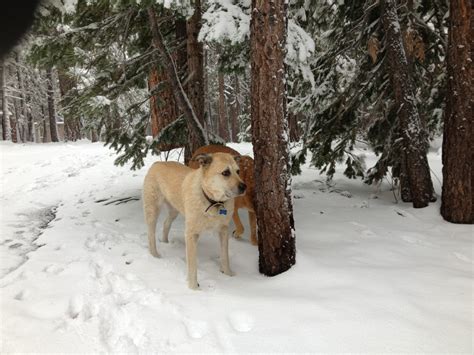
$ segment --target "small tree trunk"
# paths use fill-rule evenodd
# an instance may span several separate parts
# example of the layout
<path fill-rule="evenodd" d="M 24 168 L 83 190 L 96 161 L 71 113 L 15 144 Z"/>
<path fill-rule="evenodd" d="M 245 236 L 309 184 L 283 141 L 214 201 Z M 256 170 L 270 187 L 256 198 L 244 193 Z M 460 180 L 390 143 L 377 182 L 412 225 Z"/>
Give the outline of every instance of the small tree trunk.
<path fill-rule="evenodd" d="M 218 77 L 219 99 L 219 135 L 225 142 L 229 142 L 229 134 L 227 114 L 226 106 L 225 101 L 225 92 L 224 73 L 219 70 Z"/>
<path fill-rule="evenodd" d="M 0 105 L 2 128 L 2 136 L 3 140 L 7 140 L 11 141 L 12 137 L 11 136 L 11 126 L 10 122 L 9 115 L 8 103 L 6 95 L 6 66 L 4 60 L 0 59 Z"/>
<path fill-rule="evenodd" d="M 49 125 L 49 117 L 47 113 L 47 108 L 46 110 L 45 105 L 41 105 L 42 111 L 43 132 L 43 143 L 50 143 L 51 141 L 51 133 Z"/>
<path fill-rule="evenodd" d="M 234 95 L 234 100 L 232 104 L 231 119 L 231 130 L 232 142 L 238 142 L 239 126 L 239 117 L 241 108 L 240 105 L 240 97 L 239 99 L 240 91 L 240 86 L 239 79 L 237 75 L 238 74 L 234 74 L 234 89 L 233 91 Z"/>
<path fill-rule="evenodd" d="M 445 108 L 442 157 L 443 165 L 443 180 L 441 214 L 445 220 L 455 223 L 474 223 L 474 114 L 473 110 L 474 104 L 473 86 L 474 66 L 472 62 L 473 41 L 474 35 L 473 2 L 466 0 L 450 0 L 450 11 L 447 58 L 448 79 L 446 109 Z"/>
<path fill-rule="evenodd" d="M 48 110 L 49 122 L 50 133 L 52 142 L 59 142 L 56 121 L 56 111 L 54 95 L 53 79 L 52 68 L 48 67 L 46 71 L 47 79 Z"/>
<path fill-rule="evenodd" d="M 252 138 L 255 161 L 255 203 L 258 227 L 259 265 L 260 272 L 268 276 L 276 275 L 289 269 L 295 262 L 295 241 L 293 213 L 291 195 L 291 177 L 289 163 L 288 127 L 286 105 L 285 75 L 286 71 L 284 62 L 287 31 L 287 2 L 283 0 L 266 1 L 252 0 L 251 39 L 251 102 Z"/>
<path fill-rule="evenodd" d="M 406 159 L 407 173 L 414 207 L 419 208 L 426 207 L 429 203 L 433 196 L 433 188 L 426 153 L 426 145 L 421 127 L 421 123 L 416 104 L 414 85 L 413 80 L 410 74 L 406 55 L 403 44 L 399 21 L 394 0 L 382 0 L 383 13 L 382 18 L 385 31 L 386 43 L 388 59 L 390 67 L 390 76 L 395 95 L 395 100 L 399 108 L 399 122 Z"/>
<path fill-rule="evenodd" d="M 297 115 L 293 113 L 289 113 L 289 126 L 290 138 L 290 142 L 298 142 L 300 138 L 300 134 L 298 126 L 298 117 Z"/>

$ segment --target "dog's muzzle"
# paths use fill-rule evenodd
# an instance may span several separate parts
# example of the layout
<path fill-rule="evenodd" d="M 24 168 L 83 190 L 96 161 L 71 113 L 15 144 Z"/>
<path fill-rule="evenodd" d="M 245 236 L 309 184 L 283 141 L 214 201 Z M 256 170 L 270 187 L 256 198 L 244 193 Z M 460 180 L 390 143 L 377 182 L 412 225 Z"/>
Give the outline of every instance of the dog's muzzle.
<path fill-rule="evenodd" d="M 238 186 L 239 194 L 244 194 L 247 187 L 247 185 L 245 183 L 241 182 Z"/>

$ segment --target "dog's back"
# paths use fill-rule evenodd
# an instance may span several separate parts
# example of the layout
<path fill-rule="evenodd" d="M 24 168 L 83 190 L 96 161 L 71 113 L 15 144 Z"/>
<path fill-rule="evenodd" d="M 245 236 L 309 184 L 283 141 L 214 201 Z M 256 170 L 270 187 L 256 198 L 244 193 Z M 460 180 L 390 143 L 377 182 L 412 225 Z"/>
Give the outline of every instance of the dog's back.
<path fill-rule="evenodd" d="M 177 210 L 184 215 L 184 205 L 181 193 L 176 193 L 181 191 L 183 182 L 188 174 L 194 171 L 188 167 L 178 162 L 155 162 L 150 169 L 145 177 L 144 192 L 144 198 L 150 197 L 156 199 L 159 193 Z M 160 191 L 157 190 L 159 186 Z"/>

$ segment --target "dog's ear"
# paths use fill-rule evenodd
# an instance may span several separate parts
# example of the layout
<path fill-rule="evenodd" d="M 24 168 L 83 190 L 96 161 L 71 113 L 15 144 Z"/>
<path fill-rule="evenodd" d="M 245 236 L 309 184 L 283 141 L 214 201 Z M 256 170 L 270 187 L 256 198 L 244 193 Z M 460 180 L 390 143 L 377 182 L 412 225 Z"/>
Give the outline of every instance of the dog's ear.
<path fill-rule="evenodd" d="M 233 157 L 237 164 L 240 164 L 241 156 L 242 155 L 234 155 Z"/>
<path fill-rule="evenodd" d="M 195 159 L 192 160 L 198 161 L 201 166 L 206 167 L 210 165 L 212 161 L 212 156 L 209 154 L 200 154 L 193 158 Z"/>

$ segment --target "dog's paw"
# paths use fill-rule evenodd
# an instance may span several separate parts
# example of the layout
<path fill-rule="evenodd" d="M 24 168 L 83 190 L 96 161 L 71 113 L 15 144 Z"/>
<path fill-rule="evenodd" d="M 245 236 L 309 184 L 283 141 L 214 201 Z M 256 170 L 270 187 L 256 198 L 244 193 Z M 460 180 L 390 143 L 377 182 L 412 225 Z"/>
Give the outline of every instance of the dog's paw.
<path fill-rule="evenodd" d="M 189 289 L 194 290 L 199 290 L 200 286 L 199 283 L 196 283 L 188 282 L 188 285 Z"/>
<path fill-rule="evenodd" d="M 224 274 L 230 276 L 235 276 L 235 274 L 232 270 L 228 269 L 227 270 L 222 268 L 220 268 L 220 271 Z"/>
<path fill-rule="evenodd" d="M 234 230 L 233 233 L 233 237 L 237 239 L 241 239 L 243 234 L 243 232 L 240 232 L 236 230 Z"/>
<path fill-rule="evenodd" d="M 160 258 L 161 256 L 155 249 L 154 251 L 150 251 L 151 255 L 156 258 Z"/>
<path fill-rule="evenodd" d="M 253 237 L 250 241 L 252 245 L 256 246 L 258 245 L 258 241 L 257 238 Z"/>

